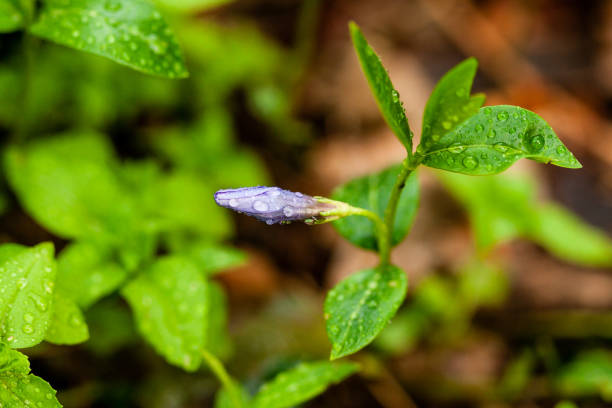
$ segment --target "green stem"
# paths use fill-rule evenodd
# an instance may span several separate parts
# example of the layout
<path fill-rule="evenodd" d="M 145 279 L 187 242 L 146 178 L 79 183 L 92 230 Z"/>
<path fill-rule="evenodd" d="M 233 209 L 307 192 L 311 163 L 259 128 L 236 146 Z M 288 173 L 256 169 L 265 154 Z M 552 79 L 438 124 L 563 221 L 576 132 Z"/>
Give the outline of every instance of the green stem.
<path fill-rule="evenodd" d="M 237 388 L 235 383 L 227 372 L 223 365 L 214 355 L 203 349 L 201 352 L 204 359 L 211 370 L 215 375 L 228 393 L 234 407 L 235 408 L 242 408 L 242 400 L 239 389 Z"/>
<path fill-rule="evenodd" d="M 390 236 L 387 225 L 383 221 L 378 214 L 366 209 L 354 207 L 351 207 L 350 214 L 365 216 L 374 222 L 376 228 L 378 245 L 381 262 L 383 264 L 383 260 L 389 258 L 390 244 Z"/>
<path fill-rule="evenodd" d="M 22 47 L 22 51 L 23 65 L 20 104 L 20 114 L 18 119 L 16 119 L 13 137 L 13 142 L 20 142 L 25 139 L 29 131 L 29 118 L 34 59 L 34 50 L 37 45 L 37 39 L 30 34 L 28 30 L 29 25 L 32 23 L 34 15 L 33 3 L 26 1 L 20 1 L 20 5 L 25 21 L 26 30 L 23 32 Z"/>
<path fill-rule="evenodd" d="M 380 254 L 381 266 L 388 265 L 390 261 L 390 247 L 392 240 L 392 235 L 395 217 L 399 198 L 404 187 L 407 179 L 416 166 L 409 157 L 402 162 L 402 166 L 391 192 L 387 207 L 385 208 L 383 222 L 384 220 L 386 238 L 378 241 L 385 243 L 386 247 L 379 247 Z"/>

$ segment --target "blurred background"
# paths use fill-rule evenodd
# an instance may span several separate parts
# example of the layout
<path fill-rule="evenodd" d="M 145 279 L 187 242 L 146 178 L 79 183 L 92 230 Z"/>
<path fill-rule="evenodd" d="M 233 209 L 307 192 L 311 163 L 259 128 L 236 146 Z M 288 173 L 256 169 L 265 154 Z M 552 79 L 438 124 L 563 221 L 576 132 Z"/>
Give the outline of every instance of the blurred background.
<path fill-rule="evenodd" d="M 230 338 L 220 351 L 231 373 L 252 389 L 275 373 L 301 359 L 327 358 L 330 347 L 325 333 L 322 306 L 326 291 L 347 275 L 376 263 L 376 255 L 343 241 L 330 225 L 311 227 L 300 224 L 272 226 L 216 208 L 211 195 L 216 189 L 270 184 L 313 195 L 330 195 L 335 186 L 402 161 L 405 151 L 381 118 L 349 39 L 347 22 L 356 21 L 382 60 L 403 100 L 412 130 L 419 136 L 423 108 L 436 81 L 452 66 L 472 55 L 480 62 L 473 91 L 487 93 L 486 104 L 516 104 L 542 115 L 585 168 L 570 170 L 523 160 L 500 179 L 445 177 L 427 169 L 420 170 L 421 190 L 420 209 L 409 237 L 393 251 L 392 261 L 409 273 L 410 291 L 404 306 L 375 343 L 354 357 L 364 370 L 305 405 L 309 407 L 573 407 L 605 407 L 612 403 L 612 122 L 612 1 L 498 0 L 220 0 L 178 9 L 169 1 L 159 1 L 184 53 L 191 78 L 183 80 L 156 79 L 104 59 L 45 42 L 38 43 L 31 68 L 28 100 L 22 105 L 23 58 L 19 32 L 0 37 L 0 135 L 6 145 L 17 129 L 38 141 L 56 133 L 96 131 L 111 145 L 129 183 L 142 187 L 154 172 L 187 174 L 197 179 L 198 190 L 184 190 L 178 182 L 169 193 L 188 201 L 168 211 L 190 215 L 181 220 L 203 237 L 226 243 L 246 253 L 246 261 L 215 276 L 228 295 Z M 205 368 L 191 375 L 169 365 L 136 335 L 129 307 L 117 294 L 111 294 L 86 311 L 91 340 L 73 348 L 44 344 L 28 350 L 34 372 L 49 381 L 66 407 L 212 407 L 217 383 Z M 0 186 L 0 241 L 29 244 L 51 239 L 60 253 L 67 241 L 46 230 L 24 211 L 3 176 Z M 167 248 L 181 247 L 185 236 L 168 237 Z M 533 216 L 530 207 L 559 216 Z"/>

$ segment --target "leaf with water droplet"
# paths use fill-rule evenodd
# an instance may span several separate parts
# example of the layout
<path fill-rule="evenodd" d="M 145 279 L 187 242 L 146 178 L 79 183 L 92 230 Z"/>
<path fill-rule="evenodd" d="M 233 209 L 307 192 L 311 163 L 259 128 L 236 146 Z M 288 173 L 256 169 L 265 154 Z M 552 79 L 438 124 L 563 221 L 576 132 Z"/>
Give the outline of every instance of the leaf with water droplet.
<path fill-rule="evenodd" d="M 40 408 L 61 408 L 61 404 L 58 401 L 55 395 L 56 393 L 46 381 L 34 375 L 30 374 L 30 365 L 27 357 L 21 353 L 15 350 L 11 350 L 7 344 L 0 343 L 0 385 L 0 406 L 10 408 L 19 408 L 33 406 Z"/>
<path fill-rule="evenodd" d="M 262 386 L 255 397 L 251 406 L 255 408 L 287 408 L 299 405 L 322 393 L 330 385 L 340 382 L 358 370 L 357 364 L 350 362 L 336 362 L 320 361 L 301 363 L 295 367 L 280 373 L 273 379 Z"/>
<path fill-rule="evenodd" d="M 331 197 L 335 200 L 346 202 L 353 206 L 368 209 L 382 217 L 390 197 L 396 179 L 401 169 L 401 165 L 396 165 L 377 173 L 353 180 L 339 187 L 333 193 Z M 392 233 L 392 245 L 396 245 L 402 241 L 409 231 L 415 217 L 419 200 L 418 176 L 414 171 L 407 179 L 399 199 L 394 226 Z M 374 224 L 371 220 L 360 216 L 348 216 L 333 222 L 334 226 L 341 235 L 354 244 L 367 249 L 376 250 L 378 246 Z"/>
<path fill-rule="evenodd" d="M 151 3 L 145 0 L 101 0 L 45 0 L 36 22 L 30 27 L 30 31 L 35 35 L 66 46 L 100 55 L 139 71 L 153 75 L 172 78 L 183 78 L 188 76 L 181 51 L 174 35 L 160 14 Z"/>
<path fill-rule="evenodd" d="M 9 0 L 0 0 L 0 33 L 5 33 L 14 31 L 19 29 L 23 27 L 24 23 L 24 19 L 23 14 L 18 2 Z"/>
<path fill-rule="evenodd" d="M 71 345 L 81 343 L 85 341 L 89 338 L 89 331 L 82 312 L 76 303 L 58 289 L 54 295 L 52 316 L 50 324 L 45 336 L 45 340 L 54 344 L 63 345 Z"/>
<path fill-rule="evenodd" d="M 478 64 L 476 58 L 469 58 L 454 67 L 443 76 L 437 84 L 432 93 L 425 108 L 423 120 L 423 129 L 420 143 L 424 146 L 431 144 L 439 140 L 440 136 L 446 134 L 462 122 L 477 112 L 484 102 L 485 97 L 481 94 L 470 96 L 472 84 Z"/>
<path fill-rule="evenodd" d="M 121 292 L 132 308 L 138 329 L 142 335 L 169 363 L 181 367 L 187 371 L 194 371 L 201 365 L 201 351 L 205 345 L 208 321 L 208 284 L 194 263 L 186 258 L 178 256 L 165 256 L 157 259 L 150 268 L 122 288 Z"/>
<path fill-rule="evenodd" d="M 354 22 L 350 22 L 349 27 L 353 43 L 365 75 L 382 114 L 388 125 L 406 148 L 409 155 L 412 154 L 412 133 L 409 126 L 404 109 L 401 104 L 399 99 L 399 95 L 394 88 L 386 70 L 378 57 L 370 46 L 357 25 Z"/>
<path fill-rule="evenodd" d="M 392 265 L 363 270 L 352 275 L 342 281 L 328 293 L 325 301 L 324 312 L 329 317 L 326 321 L 326 325 L 328 336 L 332 344 L 331 359 L 336 359 L 354 353 L 369 344 L 386 325 L 394 315 L 406 296 L 407 286 L 407 277 L 404 271 Z"/>
<path fill-rule="evenodd" d="M 58 291 L 72 300 L 80 307 L 87 308 L 102 297 L 111 293 L 123 283 L 127 277 L 127 271 L 113 260 L 113 251 L 105 244 L 86 241 L 77 241 L 70 244 L 59 254 L 57 263 L 58 267 L 56 282 Z"/>
<path fill-rule="evenodd" d="M 53 290 L 46 290 L 50 282 L 55 282 L 56 268 L 53 256 L 54 251 L 52 243 L 43 243 L 31 248 L 13 244 L 7 244 L 0 246 L 0 275 L 2 279 L 0 283 L 0 338 L 12 348 L 20 348 L 34 346 L 43 340 L 51 319 L 51 307 L 53 296 Z"/>
<path fill-rule="evenodd" d="M 501 105 L 481 108 L 478 112 L 446 134 L 437 141 L 430 144 L 419 152 L 420 160 L 427 166 L 470 175 L 488 175 L 498 173 L 506 169 L 519 159 L 524 158 L 568 168 L 580 168 L 581 164 L 575 158 L 565 147 L 547 123 L 536 114 L 516 106 Z M 486 154 L 486 160 L 478 159 Z M 452 163 L 448 158 L 453 158 Z"/>

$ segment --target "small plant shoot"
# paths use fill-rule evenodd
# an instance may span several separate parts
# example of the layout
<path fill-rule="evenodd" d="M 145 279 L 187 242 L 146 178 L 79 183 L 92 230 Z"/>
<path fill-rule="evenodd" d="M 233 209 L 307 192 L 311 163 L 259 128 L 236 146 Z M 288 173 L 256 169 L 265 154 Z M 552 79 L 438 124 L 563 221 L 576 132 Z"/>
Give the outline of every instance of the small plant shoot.
<path fill-rule="evenodd" d="M 410 406 L 410 396 L 385 401 L 385 391 L 402 388 L 370 351 L 407 351 L 442 326 L 463 334 L 479 307 L 496 307 L 510 293 L 509 278 L 485 256 L 513 238 L 526 238 L 557 258 L 582 267 L 612 267 L 612 242 L 604 233 L 586 224 L 560 204 L 540 201 L 532 180 L 503 172 L 521 158 L 574 170 L 582 166 L 540 115 L 514 105 L 484 106 L 485 95 L 471 93 L 478 64 L 474 57 L 459 63 L 439 80 L 425 106 L 420 139 L 412 131 L 400 96 L 383 63 L 355 22 L 349 23 L 348 33 L 366 83 L 403 160 L 337 186 L 327 198 L 276 187 L 256 151 L 239 143 L 253 120 L 281 151 L 301 151 L 311 135 L 310 124 L 294 118 L 292 104 L 313 45 L 319 1 L 304 0 L 294 47 L 277 44 L 250 25 L 227 24 L 225 17 L 211 20 L 204 11 L 224 4 L 231 13 L 231 0 L 0 0 L 0 34 L 7 61 L 0 61 L 0 86 L 5 100 L 0 109 L 0 215 L 5 224 L 0 232 L 0 407 L 123 406 L 214 406 L 218 408 L 286 408 L 302 406 L 351 376 L 384 406 Z M 248 259 L 258 248 L 241 249 L 242 227 L 227 209 L 250 216 L 275 229 L 299 221 L 314 227 L 329 222 L 350 248 L 372 258 L 372 265 L 355 265 L 322 297 L 315 294 L 261 299 L 277 282 L 279 263 Z M 429 189 L 418 177 L 426 173 L 427 166 L 455 200 L 447 200 L 466 210 L 474 240 L 473 259 L 451 270 L 451 277 L 426 276 L 412 288 L 400 257 L 391 257 L 393 249 L 406 240 Z M 579 353 L 563 368 L 545 343 L 537 352 L 526 351 L 513 358 L 493 396 L 510 395 L 525 384 L 539 354 L 550 356 L 547 367 L 559 368 L 545 386 L 568 398 L 595 394 L 612 400 L 612 355 L 603 349 Z M 78 366 L 74 368 L 63 358 L 78 344 Z M 52 372 L 58 366 L 71 366 L 55 379 L 34 375 Z M 91 370 L 99 365 L 109 380 L 93 377 Z M 244 319 L 229 313 L 239 300 Z M 269 323 L 299 327 L 276 332 Z"/>
<path fill-rule="evenodd" d="M 354 46 L 363 70 L 384 119 L 407 150 L 407 157 L 402 163 L 376 174 L 357 179 L 337 188 L 331 198 L 309 197 L 306 205 L 300 193 L 288 193 L 276 187 L 250 187 L 220 191 L 214 196 L 219 205 L 253 216 L 267 223 L 302 221 L 310 225 L 331 221 L 341 235 L 355 245 L 379 252 L 379 266 L 358 272 L 342 281 L 327 294 L 324 311 L 328 336 L 332 345 L 330 358 L 334 360 L 357 352 L 372 342 L 394 316 L 406 296 L 408 284 L 405 272 L 390 263 L 390 250 L 408 235 L 418 207 L 419 193 L 416 170 L 420 165 L 468 175 L 492 175 L 502 172 L 518 160 L 524 158 L 568 168 L 580 168 L 581 164 L 563 144 L 545 121 L 534 113 L 518 107 L 505 105 L 481 107 L 485 100 L 484 95 L 471 95 L 471 89 L 477 66 L 475 58 L 467 59 L 449 71 L 436 86 L 425 108 L 421 141 L 416 150 L 412 151 L 413 133 L 410 129 L 400 98 L 380 60 L 356 24 L 351 22 L 349 27 Z"/>

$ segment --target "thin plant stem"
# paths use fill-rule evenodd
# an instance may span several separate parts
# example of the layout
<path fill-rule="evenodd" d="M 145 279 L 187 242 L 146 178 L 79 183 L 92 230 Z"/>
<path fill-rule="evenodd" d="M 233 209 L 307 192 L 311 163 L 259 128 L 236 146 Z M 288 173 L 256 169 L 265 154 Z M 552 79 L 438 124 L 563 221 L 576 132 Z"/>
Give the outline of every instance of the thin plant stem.
<path fill-rule="evenodd" d="M 353 215 L 359 215 L 364 216 L 368 218 L 373 221 L 375 225 L 377 238 L 378 246 L 381 262 L 383 264 L 383 260 L 389 258 L 390 244 L 389 240 L 390 236 L 387 226 L 383 221 L 379 215 L 369 210 L 361 208 L 355 207 L 351 207 L 349 214 Z"/>
<path fill-rule="evenodd" d="M 223 365 L 214 355 L 203 349 L 201 352 L 202 356 L 211 370 L 215 375 L 228 393 L 234 407 L 235 408 L 242 408 L 242 399 L 239 393 L 239 390 L 234 381 L 228 373 Z"/>
<path fill-rule="evenodd" d="M 399 198 L 404 187 L 407 179 L 416 166 L 410 158 L 406 158 L 402 163 L 400 172 L 397 177 L 394 185 L 391 191 L 390 197 L 386 208 L 385 208 L 383 221 L 385 226 L 384 232 L 386 235 L 386 239 L 380 241 L 387 246 L 379 248 L 380 254 L 381 266 L 389 265 L 390 259 L 390 247 L 392 240 L 392 234 Z"/>

